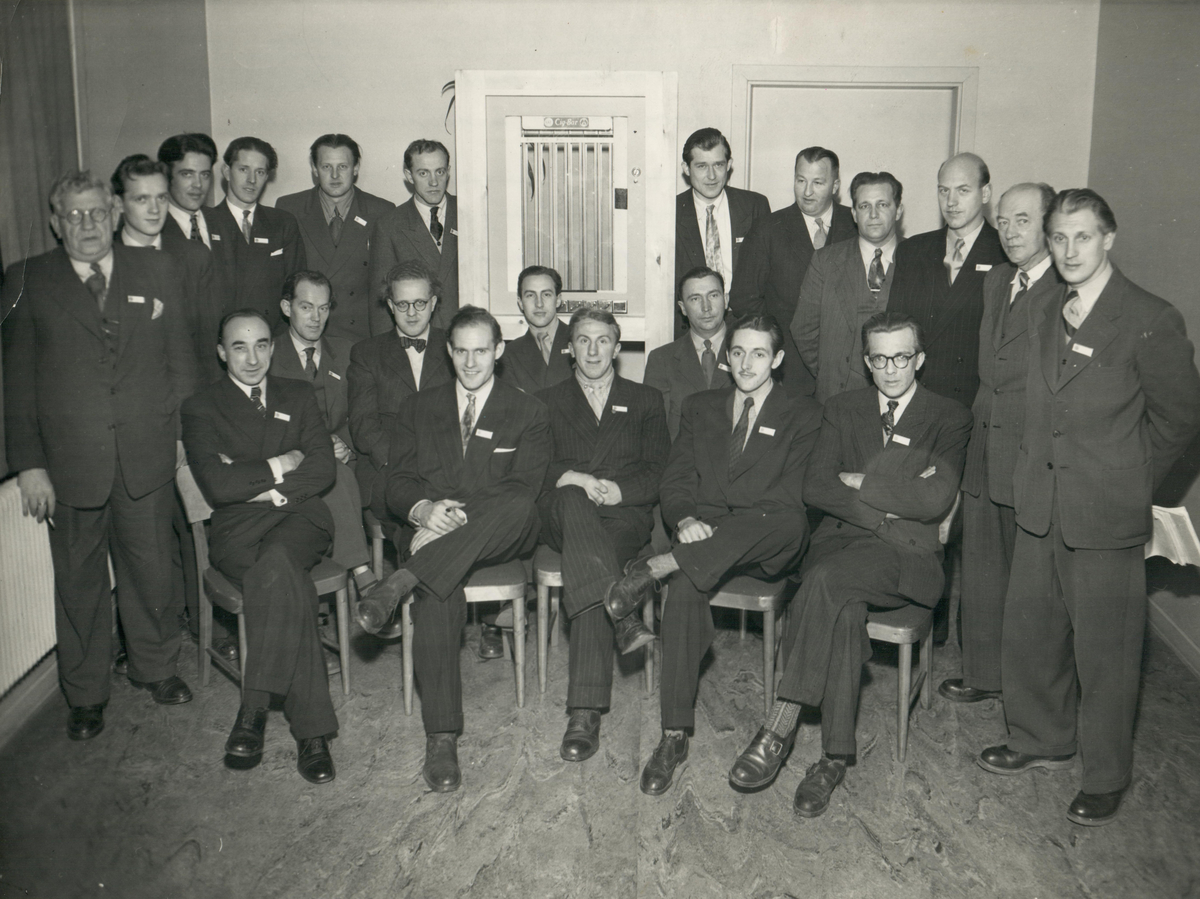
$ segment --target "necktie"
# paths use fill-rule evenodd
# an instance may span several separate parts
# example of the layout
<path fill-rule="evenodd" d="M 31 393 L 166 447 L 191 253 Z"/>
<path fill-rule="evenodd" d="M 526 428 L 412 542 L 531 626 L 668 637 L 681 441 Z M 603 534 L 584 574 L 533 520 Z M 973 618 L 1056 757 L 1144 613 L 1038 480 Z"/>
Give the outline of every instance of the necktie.
<path fill-rule="evenodd" d="M 705 253 L 706 265 L 711 269 L 718 272 L 722 271 L 721 264 L 722 254 L 719 233 L 714 214 L 714 204 L 708 204 L 707 209 L 705 246 Z"/>
<path fill-rule="evenodd" d="M 885 271 L 882 262 L 882 250 L 877 248 L 868 270 L 867 281 L 869 289 L 873 292 L 878 292 L 882 288 L 885 278 Z"/>
<path fill-rule="evenodd" d="M 311 379 L 315 380 L 317 376 L 318 371 L 314 361 L 315 347 L 306 347 L 304 351 L 306 356 L 306 361 L 304 371 Z"/>
<path fill-rule="evenodd" d="M 243 210 L 242 230 L 246 244 L 252 244 L 252 226 L 250 218 L 251 214 L 249 210 Z"/>
<path fill-rule="evenodd" d="M 423 353 L 428 342 L 424 339 L 412 338 L 405 336 L 400 336 L 400 342 L 402 349 L 414 348 L 419 353 Z"/>
<path fill-rule="evenodd" d="M 92 294 L 96 301 L 99 311 L 104 314 L 107 291 L 107 282 L 98 262 L 93 262 L 90 266 L 92 273 L 85 282 L 85 285 Z"/>
<path fill-rule="evenodd" d="M 1028 275 L 1025 271 L 1019 271 L 1019 288 L 1010 300 L 1010 305 L 1015 303 L 1019 299 L 1027 292 L 1030 283 L 1030 279 Z"/>
<path fill-rule="evenodd" d="M 258 412 L 265 417 L 267 411 L 262 399 L 262 390 L 260 385 L 256 385 L 251 388 L 250 397 Z"/>
<path fill-rule="evenodd" d="M 895 428 L 895 411 L 899 404 L 897 400 L 887 400 L 887 411 L 881 416 L 885 438 L 885 445 L 891 438 Z"/>
<path fill-rule="evenodd" d="M 438 207 L 432 207 L 430 211 L 430 230 L 431 234 L 440 247 L 444 230 L 443 225 L 438 218 Z"/>
<path fill-rule="evenodd" d="M 598 423 L 602 419 L 604 407 L 604 401 L 606 398 L 602 393 L 604 388 L 599 384 L 592 384 L 582 385 L 584 389 L 584 393 L 590 407 Z"/>
<path fill-rule="evenodd" d="M 1076 290 L 1071 289 L 1066 296 L 1062 314 L 1065 322 L 1068 337 L 1073 337 L 1076 331 L 1081 324 L 1083 320 L 1078 307 L 1079 294 Z"/>
<path fill-rule="evenodd" d="M 825 246 L 828 237 L 824 221 L 818 218 L 816 222 L 817 231 L 812 240 L 814 249 L 819 249 Z"/>
<path fill-rule="evenodd" d="M 702 342 L 704 348 L 700 358 L 701 365 L 706 381 L 706 385 L 711 389 L 713 376 L 716 368 L 716 359 L 710 339 L 706 339 Z"/>
<path fill-rule="evenodd" d="M 193 212 L 190 217 L 191 223 L 191 229 L 189 237 L 190 240 L 200 240 L 202 239 L 200 234 L 198 222 L 198 217 L 197 213 Z"/>
<path fill-rule="evenodd" d="M 465 455 L 468 443 L 474 429 L 475 419 L 475 394 L 467 392 L 467 407 L 463 415 L 461 422 L 461 433 L 464 455 Z"/>
<path fill-rule="evenodd" d="M 749 396 L 745 401 L 741 414 L 732 432 L 729 457 L 729 465 L 731 473 L 742 454 L 746 440 L 749 427 L 749 416 L 755 400 Z"/>
<path fill-rule="evenodd" d="M 536 336 L 544 362 L 548 366 L 550 362 L 551 342 L 547 333 L 539 333 Z"/>
<path fill-rule="evenodd" d="M 957 238 L 955 244 L 950 264 L 948 268 L 949 282 L 952 286 L 956 277 L 962 266 L 964 260 L 963 253 L 963 249 L 965 245 L 965 240 L 961 238 Z"/>
<path fill-rule="evenodd" d="M 335 207 L 335 212 L 329 223 L 330 236 L 335 246 L 337 246 L 343 231 L 344 223 L 339 209 Z"/>

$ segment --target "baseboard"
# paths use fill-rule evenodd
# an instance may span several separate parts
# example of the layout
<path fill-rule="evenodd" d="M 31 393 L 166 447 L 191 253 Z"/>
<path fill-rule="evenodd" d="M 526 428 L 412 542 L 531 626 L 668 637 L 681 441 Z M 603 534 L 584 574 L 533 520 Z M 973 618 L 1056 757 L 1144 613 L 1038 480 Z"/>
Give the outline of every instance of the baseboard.
<path fill-rule="evenodd" d="M 59 690 L 56 652 L 52 651 L 0 699 L 0 751 L 20 730 Z"/>
<path fill-rule="evenodd" d="M 1176 655 L 1200 678 L 1200 598 L 1193 596 L 1182 596 L 1166 591 L 1159 591 L 1149 596 L 1148 618 L 1153 632 L 1166 642 Z"/>

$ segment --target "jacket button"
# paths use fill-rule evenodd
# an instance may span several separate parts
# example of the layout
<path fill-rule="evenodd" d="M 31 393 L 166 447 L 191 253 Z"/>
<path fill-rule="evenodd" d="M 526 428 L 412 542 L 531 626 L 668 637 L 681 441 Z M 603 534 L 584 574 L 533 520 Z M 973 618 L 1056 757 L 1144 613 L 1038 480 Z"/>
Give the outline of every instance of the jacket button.
<path fill-rule="evenodd" d="M 1047 469 L 1051 470 L 1054 468 L 1054 464 L 1051 462 L 1047 462 Z"/>
<path fill-rule="evenodd" d="M 1061 436 L 1061 432 L 1058 430 L 1054 430 L 1053 433 L 1053 438 L 1057 438 Z"/>
<path fill-rule="evenodd" d="M 836 523 L 836 529 L 840 529 L 842 526 L 842 521 L 841 523 L 840 521 Z"/>
<path fill-rule="evenodd" d="M 1000 390 L 1001 389 L 997 388 L 992 392 L 996 395 L 998 395 L 1000 394 Z"/>
<path fill-rule="evenodd" d="M 987 422 L 983 422 L 982 425 L 983 429 L 987 429 L 988 428 L 988 424 Z"/>

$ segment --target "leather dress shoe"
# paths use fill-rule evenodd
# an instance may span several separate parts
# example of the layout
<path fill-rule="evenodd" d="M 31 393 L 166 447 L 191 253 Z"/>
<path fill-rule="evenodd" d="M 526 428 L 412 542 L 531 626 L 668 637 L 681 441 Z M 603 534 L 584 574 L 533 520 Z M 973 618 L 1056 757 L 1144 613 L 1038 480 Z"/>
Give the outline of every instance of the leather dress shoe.
<path fill-rule="evenodd" d="M 961 678 L 944 680 L 939 686 L 938 691 L 940 695 L 951 701 L 961 703 L 973 703 L 988 699 L 999 699 L 1002 695 L 1000 691 L 990 691 L 964 685 L 963 680 Z"/>
<path fill-rule="evenodd" d="M 808 818 L 814 818 L 822 814 L 827 808 L 833 791 L 844 779 L 846 768 L 845 761 L 822 757 L 809 768 L 805 776 L 798 786 L 793 803 L 793 809 L 796 814 Z"/>
<path fill-rule="evenodd" d="M 104 704 L 87 706 L 71 706 L 67 728 L 68 735 L 71 740 L 80 741 L 90 739 L 98 735 L 104 728 L 103 714 Z"/>
<path fill-rule="evenodd" d="M 616 645 L 620 654 L 628 654 L 655 640 L 655 634 L 644 624 L 636 613 L 632 613 L 613 622 Z"/>
<path fill-rule="evenodd" d="M 503 657 L 503 631 L 499 628 L 484 624 L 481 629 L 481 634 L 478 655 L 485 660 L 499 659 Z"/>
<path fill-rule="evenodd" d="M 667 792 L 672 783 L 674 773 L 679 764 L 688 758 L 689 740 L 686 733 L 672 735 L 664 732 L 658 745 L 642 772 L 640 786 L 642 792 L 648 795 L 657 796 Z"/>
<path fill-rule="evenodd" d="M 225 745 L 226 754 L 241 758 L 250 758 L 261 756 L 264 746 L 264 735 L 268 709 L 262 708 L 251 709 L 241 705 L 234 725 Z"/>
<path fill-rule="evenodd" d="M 238 664 L 240 653 L 238 642 L 235 637 L 226 637 L 214 644 L 214 652 L 223 660 L 231 664 Z"/>
<path fill-rule="evenodd" d="M 426 755 L 422 771 L 423 778 L 433 792 L 451 792 L 457 790 L 461 783 L 461 774 L 457 757 L 457 735 L 452 733 L 435 733 L 427 735 Z"/>
<path fill-rule="evenodd" d="M 130 682 L 133 686 L 149 691 L 156 703 L 163 705 L 174 705 L 186 703 L 192 700 L 193 696 L 186 683 L 177 676 L 173 675 L 163 680 L 152 682 L 142 682 L 130 678 Z"/>
<path fill-rule="evenodd" d="M 126 676 L 128 673 L 128 655 L 126 650 L 120 649 L 113 661 L 112 669 L 113 673 L 120 676 Z"/>
<path fill-rule="evenodd" d="M 320 736 L 297 740 L 298 761 L 297 770 L 306 781 L 315 784 L 324 784 L 332 781 L 336 774 L 330 751 L 327 737 Z"/>
<path fill-rule="evenodd" d="M 403 633 L 403 604 L 397 604 L 388 618 L 375 634 L 378 638 L 386 640 L 399 639 Z"/>
<path fill-rule="evenodd" d="M 1061 756 L 1047 756 L 1027 755 L 1011 749 L 1006 745 L 986 748 L 976 760 L 980 767 L 989 772 L 1002 775 L 1016 775 L 1037 767 L 1054 770 L 1070 768 L 1073 764 L 1073 754 Z"/>
<path fill-rule="evenodd" d="M 1068 819 L 1077 824 L 1088 826 L 1100 826 L 1110 823 L 1117 815 L 1124 791 L 1120 790 L 1113 792 L 1098 794 L 1079 792 L 1069 807 L 1067 814 Z"/>
<path fill-rule="evenodd" d="M 560 755 L 564 760 L 572 762 L 581 762 L 593 756 L 599 748 L 600 740 L 601 712 L 597 709 L 582 708 L 571 711 L 567 727 L 560 748 Z"/>
<path fill-rule="evenodd" d="M 604 599 L 604 604 L 610 616 L 614 622 L 626 617 L 638 609 L 652 591 L 658 589 L 659 582 L 650 572 L 648 561 L 649 556 L 643 556 L 626 563 L 624 576 L 609 586 Z"/>
<path fill-rule="evenodd" d="M 736 760 L 728 775 L 730 786 L 739 792 L 753 792 L 767 787 L 775 780 L 782 765 L 789 755 L 795 741 L 796 729 L 788 737 L 781 737 L 764 725 L 751 743 Z"/>
<path fill-rule="evenodd" d="M 402 601 L 420 582 L 404 568 L 399 568 L 385 579 L 374 584 L 371 589 L 362 594 L 354 610 L 354 617 L 366 633 L 375 634 L 386 624 Z"/>

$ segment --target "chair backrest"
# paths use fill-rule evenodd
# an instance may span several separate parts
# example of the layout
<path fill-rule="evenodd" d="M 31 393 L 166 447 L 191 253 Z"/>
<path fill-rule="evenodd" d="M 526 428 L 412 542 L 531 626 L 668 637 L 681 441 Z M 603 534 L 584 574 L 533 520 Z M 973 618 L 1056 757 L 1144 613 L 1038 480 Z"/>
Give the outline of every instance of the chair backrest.
<path fill-rule="evenodd" d="M 938 533 L 940 543 L 943 545 L 947 544 L 954 519 L 961 505 L 962 495 L 961 491 L 957 491 L 955 496 L 955 500 L 949 512 L 943 521 L 940 523 Z"/>
<path fill-rule="evenodd" d="M 206 500 L 195 479 L 188 465 L 184 465 L 176 471 L 176 485 L 184 506 L 186 516 L 189 524 L 206 521 L 211 517 L 213 510 Z"/>

